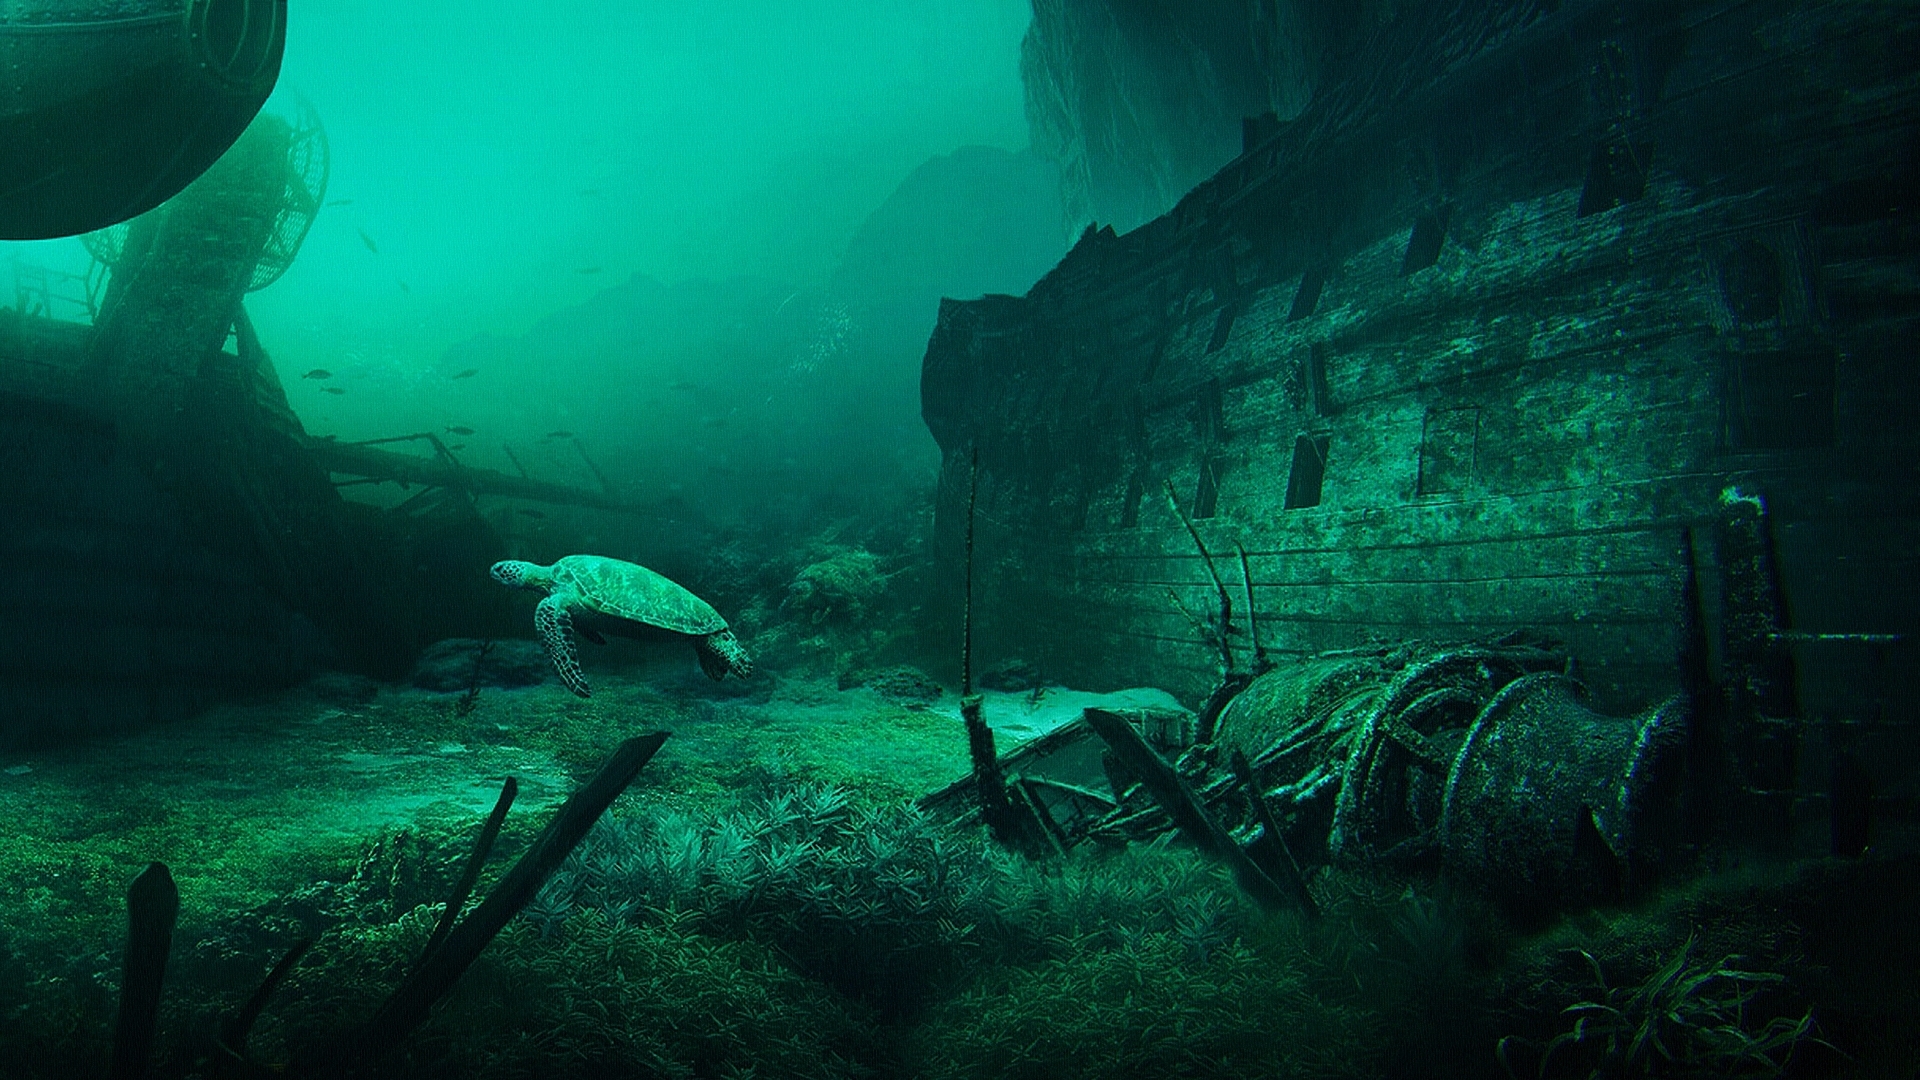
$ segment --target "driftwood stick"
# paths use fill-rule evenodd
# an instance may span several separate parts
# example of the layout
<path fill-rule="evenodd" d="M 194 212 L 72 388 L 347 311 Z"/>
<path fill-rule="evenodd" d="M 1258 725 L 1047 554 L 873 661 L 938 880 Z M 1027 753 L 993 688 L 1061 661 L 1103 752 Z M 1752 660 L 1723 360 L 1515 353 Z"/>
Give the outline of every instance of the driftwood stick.
<path fill-rule="evenodd" d="M 1271 669 L 1273 665 L 1268 657 L 1260 640 L 1248 557 L 1243 545 L 1236 539 L 1234 543 L 1241 567 L 1247 622 L 1253 656 L 1253 674 L 1257 676 Z"/>
<path fill-rule="evenodd" d="M 1275 881 L 1290 892 L 1295 903 L 1311 917 L 1318 918 L 1322 912 L 1307 887 L 1302 870 L 1294 857 L 1260 788 L 1245 753 L 1236 747 L 1231 754 L 1232 769 L 1247 795 L 1263 834 L 1250 847 L 1249 855 L 1261 854 L 1266 857 L 1255 859 Z"/>
<path fill-rule="evenodd" d="M 1231 630 L 1232 600 L 1218 573 L 1210 554 L 1192 521 L 1179 505 L 1171 479 L 1163 481 L 1164 491 L 1170 508 L 1185 528 L 1197 549 L 1216 593 L 1220 614 L 1219 631 L 1217 637 L 1224 675 L 1230 676 L 1236 669 L 1230 640 Z"/>
<path fill-rule="evenodd" d="M 449 896 L 444 910 L 421 955 L 421 963 L 436 950 L 453 927 L 473 888 L 496 840 L 509 808 L 517 796 L 517 778 L 508 776 L 495 805 L 485 821 L 460 877 Z"/>
<path fill-rule="evenodd" d="M 132 883 L 128 891 L 129 931 L 111 1071 L 112 1080 L 134 1080 L 147 1074 L 155 1033 L 162 984 L 179 907 L 179 893 L 166 865 L 153 861 Z"/>
<path fill-rule="evenodd" d="M 597 464 L 587 453 L 581 441 L 577 437 L 571 440 L 578 454 L 601 485 L 603 491 L 610 497 L 615 496 L 615 490 L 609 479 Z"/>
<path fill-rule="evenodd" d="M 961 714 L 966 729 L 970 756 L 982 820 L 996 841 L 1010 849 L 1018 846 L 1020 838 L 1005 778 L 999 762 L 993 734 L 982 714 L 982 697 L 977 694 L 969 694 L 961 701 Z"/>
<path fill-rule="evenodd" d="M 452 987 L 511 918 L 527 904 L 652 757 L 669 735 L 658 732 L 624 741 L 586 784 L 569 797 L 537 840 L 471 915 L 452 928 L 442 945 L 424 958 L 372 1017 L 357 1037 L 343 1041 L 341 1053 L 371 1060 L 393 1049 L 427 1018 L 432 1008 Z"/>
<path fill-rule="evenodd" d="M 1210 638 L 1214 636 L 1213 631 L 1180 600 L 1178 595 L 1170 585 L 1166 590 L 1166 594 L 1170 602 L 1189 622 L 1203 638 Z"/>
<path fill-rule="evenodd" d="M 1158 756 L 1123 715 L 1098 709 L 1089 709 L 1084 712 L 1089 723 L 1114 752 L 1142 778 L 1142 782 L 1171 817 L 1181 832 L 1195 845 L 1226 862 L 1238 885 L 1265 909 L 1281 910 L 1295 906 L 1297 900 L 1263 871 L 1207 811 L 1178 772 Z"/>
<path fill-rule="evenodd" d="M 962 700 L 973 696 L 972 665 L 972 616 L 975 526 L 978 480 L 978 450 L 976 445 L 971 452 L 967 511 L 965 523 L 963 607 L 962 674 Z"/>
<path fill-rule="evenodd" d="M 221 1026 L 220 1045 L 236 1058 L 244 1060 L 245 1044 L 252 1028 L 271 997 L 314 943 L 312 938 L 298 939 L 271 969 L 262 982 L 237 1013 Z"/>
<path fill-rule="evenodd" d="M 1115 799 L 1108 795 L 1083 786 L 1042 776 L 1023 777 L 1022 782 L 1032 788 L 1046 788 L 1058 791 L 1069 796 L 1091 802 L 1110 810 L 1117 805 Z"/>
<path fill-rule="evenodd" d="M 503 442 L 501 446 L 503 451 L 515 467 L 522 479 L 531 479 L 524 465 L 508 443 Z"/>
<path fill-rule="evenodd" d="M 1024 815 L 1032 824 L 1032 831 L 1039 833 L 1038 837 L 1054 855 L 1063 856 L 1070 841 L 1041 800 L 1037 796 L 1029 782 L 1023 778 L 1010 786 Z"/>

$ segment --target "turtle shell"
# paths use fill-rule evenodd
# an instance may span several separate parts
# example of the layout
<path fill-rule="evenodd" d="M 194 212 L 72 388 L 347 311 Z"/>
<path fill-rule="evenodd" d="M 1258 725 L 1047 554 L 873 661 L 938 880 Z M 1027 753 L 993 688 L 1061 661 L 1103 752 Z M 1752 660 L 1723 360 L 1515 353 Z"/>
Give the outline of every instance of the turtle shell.
<path fill-rule="evenodd" d="M 571 588 L 587 607 L 599 612 L 689 635 L 706 635 L 725 629 L 728 624 L 709 604 L 673 581 L 643 566 L 602 556 L 576 555 L 559 559 L 552 568 L 556 587 Z"/>

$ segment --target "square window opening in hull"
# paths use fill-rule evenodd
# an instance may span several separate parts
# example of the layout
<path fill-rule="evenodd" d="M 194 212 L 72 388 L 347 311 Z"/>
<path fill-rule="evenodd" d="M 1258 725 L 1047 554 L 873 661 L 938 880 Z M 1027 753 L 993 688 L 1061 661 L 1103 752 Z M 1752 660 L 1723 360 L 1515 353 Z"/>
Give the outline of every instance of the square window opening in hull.
<path fill-rule="evenodd" d="M 1331 437 L 1303 435 L 1297 436 L 1283 509 L 1299 509 L 1317 506 L 1321 501 Z"/>

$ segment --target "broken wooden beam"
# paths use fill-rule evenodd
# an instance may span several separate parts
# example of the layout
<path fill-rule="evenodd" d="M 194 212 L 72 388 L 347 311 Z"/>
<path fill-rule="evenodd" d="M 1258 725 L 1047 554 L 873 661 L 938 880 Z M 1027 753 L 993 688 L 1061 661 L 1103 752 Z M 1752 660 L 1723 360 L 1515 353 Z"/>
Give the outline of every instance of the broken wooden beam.
<path fill-rule="evenodd" d="M 495 805 L 482 827 L 460 877 L 449 896 L 442 914 L 422 951 L 422 962 L 436 950 L 456 923 L 495 843 L 507 813 L 517 795 L 517 778 L 509 776 L 505 780 Z M 479 662 L 477 658 L 475 677 L 477 687 Z"/>
<path fill-rule="evenodd" d="M 1030 846 L 1044 845 L 1040 851 L 1063 857 L 1071 841 L 1036 794 L 1030 781 L 1022 778 L 1010 786 L 1018 814 L 1027 820 Z"/>
<path fill-rule="evenodd" d="M 114 1043 L 111 1076 L 115 1080 L 134 1080 L 147 1074 L 157 1024 L 161 990 L 179 907 L 178 890 L 165 863 L 153 862 L 133 881 L 128 891 L 129 929 L 122 989 Z"/>
<path fill-rule="evenodd" d="M 1238 885 L 1265 909 L 1278 911 L 1298 907 L 1298 900 L 1260 868 L 1207 811 L 1183 778 L 1149 746 L 1142 735 L 1120 714 L 1090 708 L 1084 713 L 1089 723 L 1127 767 L 1131 768 L 1189 841 L 1226 862 Z"/>
<path fill-rule="evenodd" d="M 372 1060 L 394 1049 L 419 1026 L 500 931 L 532 899 L 614 801 L 638 775 L 669 735 L 664 731 L 624 741 L 586 784 L 566 800 L 542 834 L 469 917 L 454 926 L 440 946 L 425 957 L 370 1019 L 357 1037 L 337 1045 L 334 1054 Z"/>
<path fill-rule="evenodd" d="M 600 493 L 464 465 L 448 461 L 377 449 L 370 445 L 337 442 L 329 439 L 307 438 L 301 445 L 318 464 L 329 472 L 408 485 L 438 486 L 483 494 L 625 512 L 638 512 L 643 508 Z"/>
<path fill-rule="evenodd" d="M 982 715 L 982 696 L 969 693 L 961 701 L 961 713 L 968 739 L 969 753 L 973 769 L 972 776 L 982 820 L 997 843 L 1010 848 L 1018 847 L 1020 833 L 1005 779 L 999 761 L 993 733 Z"/>
<path fill-rule="evenodd" d="M 253 1026 L 273 995 L 315 942 L 313 938 L 304 937 L 297 940 L 273 967 L 239 1011 L 222 1025 L 218 1045 L 236 1060 L 245 1062 L 245 1045 Z"/>
<path fill-rule="evenodd" d="M 1256 820 L 1262 831 L 1261 835 L 1248 846 L 1248 854 L 1273 880 L 1292 894 L 1295 903 L 1310 916 L 1317 918 L 1322 912 L 1306 885 L 1303 872 L 1294 856 L 1260 787 L 1245 753 L 1237 747 L 1232 750 L 1231 763 L 1235 775 L 1247 795 Z"/>

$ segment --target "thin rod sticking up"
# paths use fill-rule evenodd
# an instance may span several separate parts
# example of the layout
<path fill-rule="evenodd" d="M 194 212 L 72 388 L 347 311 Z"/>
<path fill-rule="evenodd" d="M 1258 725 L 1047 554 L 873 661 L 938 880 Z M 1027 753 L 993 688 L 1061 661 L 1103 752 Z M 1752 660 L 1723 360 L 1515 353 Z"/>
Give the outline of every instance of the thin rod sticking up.
<path fill-rule="evenodd" d="M 1242 544 L 1236 538 L 1235 545 L 1241 568 L 1248 629 L 1253 653 L 1253 671 L 1255 675 L 1262 674 L 1273 667 L 1260 640 L 1248 557 Z"/>
<path fill-rule="evenodd" d="M 978 450 L 976 445 L 971 450 L 968 502 L 965 524 L 963 609 L 962 674 L 962 697 L 967 697 L 973 694 L 972 667 L 972 615 L 975 523 L 978 481 Z"/>
<path fill-rule="evenodd" d="M 1163 487 L 1169 507 L 1180 521 L 1195 544 L 1216 593 L 1220 614 L 1217 642 L 1221 655 L 1223 675 L 1233 675 L 1235 664 L 1230 640 L 1232 607 L 1231 598 L 1197 529 L 1179 505 L 1171 480 L 1163 480 Z"/>

